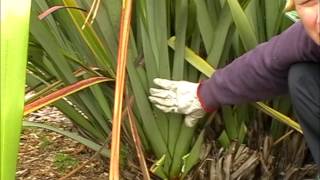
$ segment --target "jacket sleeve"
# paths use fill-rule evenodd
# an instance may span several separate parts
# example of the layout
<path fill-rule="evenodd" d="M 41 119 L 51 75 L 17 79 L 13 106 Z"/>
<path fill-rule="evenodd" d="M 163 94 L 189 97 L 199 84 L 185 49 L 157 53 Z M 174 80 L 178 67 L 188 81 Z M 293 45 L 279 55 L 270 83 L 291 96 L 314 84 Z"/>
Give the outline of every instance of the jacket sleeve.
<path fill-rule="evenodd" d="M 297 22 L 281 34 L 273 38 L 268 42 L 263 43 L 259 45 L 254 49 L 239 57 L 223 68 L 219 69 L 213 74 L 211 78 L 201 82 L 198 88 L 198 96 L 204 109 L 209 111 L 222 105 L 243 103 L 261 100 L 286 93 L 288 88 L 287 78 L 289 67 L 293 64 L 301 62 L 320 62 L 320 48 L 307 34 L 301 22 Z"/>

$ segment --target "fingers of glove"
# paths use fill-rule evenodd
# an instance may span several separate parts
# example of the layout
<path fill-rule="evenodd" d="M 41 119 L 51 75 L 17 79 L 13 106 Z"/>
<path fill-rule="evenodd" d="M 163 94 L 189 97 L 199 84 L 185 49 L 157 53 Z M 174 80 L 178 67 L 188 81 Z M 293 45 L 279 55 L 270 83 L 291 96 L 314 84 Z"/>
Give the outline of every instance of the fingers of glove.
<path fill-rule="evenodd" d="M 168 98 L 175 98 L 176 95 L 177 94 L 169 90 L 159 89 L 154 88 L 150 88 L 150 93 L 153 97 Z"/>
<path fill-rule="evenodd" d="M 192 127 L 195 126 L 199 119 L 200 118 L 195 118 L 189 115 L 186 116 L 184 121 L 186 126 L 188 127 Z"/>
<path fill-rule="evenodd" d="M 205 116 L 205 112 L 202 110 L 198 110 L 194 112 L 191 112 L 193 113 L 187 115 L 185 118 L 185 122 L 186 126 L 191 127 L 192 127 L 197 123 L 199 119 Z"/>
<path fill-rule="evenodd" d="M 151 96 L 149 96 L 149 100 L 153 103 L 158 104 L 164 106 L 177 106 L 177 104 L 176 99 L 172 98 L 166 99 L 167 98 L 162 98 Z"/>
<path fill-rule="evenodd" d="M 201 118 L 205 116 L 205 110 L 204 112 L 201 108 L 200 110 L 197 110 L 193 112 L 190 114 L 189 115 L 189 116 L 197 119 Z"/>
<path fill-rule="evenodd" d="M 168 106 L 164 106 L 157 104 L 155 104 L 156 107 L 161 110 L 167 113 L 169 112 L 173 112 L 177 113 L 178 110 L 177 107 L 173 106 L 169 107 Z"/>
<path fill-rule="evenodd" d="M 174 89 L 176 89 L 176 87 L 178 83 L 177 81 L 167 80 L 168 79 L 155 78 L 153 81 L 154 83 L 162 88 L 169 90 Z"/>

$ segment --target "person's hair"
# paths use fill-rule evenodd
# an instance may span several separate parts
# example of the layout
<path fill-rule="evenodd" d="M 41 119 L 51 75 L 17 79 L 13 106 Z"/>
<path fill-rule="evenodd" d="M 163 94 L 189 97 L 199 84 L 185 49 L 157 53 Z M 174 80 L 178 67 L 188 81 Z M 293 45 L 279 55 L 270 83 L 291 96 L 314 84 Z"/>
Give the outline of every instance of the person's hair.
<path fill-rule="evenodd" d="M 286 6 L 285 7 L 285 11 L 290 11 L 295 9 L 295 5 L 293 1 L 295 0 L 287 0 Z"/>

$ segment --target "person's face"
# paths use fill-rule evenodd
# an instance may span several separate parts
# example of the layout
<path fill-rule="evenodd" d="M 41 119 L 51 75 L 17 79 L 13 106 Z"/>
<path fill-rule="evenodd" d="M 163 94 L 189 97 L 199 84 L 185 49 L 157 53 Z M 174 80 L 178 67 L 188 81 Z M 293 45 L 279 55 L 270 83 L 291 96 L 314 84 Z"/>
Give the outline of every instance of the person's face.
<path fill-rule="evenodd" d="M 320 46 L 320 0 L 294 0 L 296 10 L 307 32 L 312 39 Z"/>

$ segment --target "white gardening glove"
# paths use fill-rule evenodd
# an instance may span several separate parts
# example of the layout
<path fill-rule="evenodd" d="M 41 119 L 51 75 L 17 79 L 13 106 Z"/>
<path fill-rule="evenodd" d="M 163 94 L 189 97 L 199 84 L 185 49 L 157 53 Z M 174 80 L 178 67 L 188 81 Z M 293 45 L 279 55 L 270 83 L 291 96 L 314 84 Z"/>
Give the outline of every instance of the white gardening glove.
<path fill-rule="evenodd" d="M 150 92 L 151 96 L 149 96 L 150 101 L 155 104 L 156 107 L 165 112 L 172 112 L 184 114 L 186 115 L 185 120 L 185 124 L 189 127 L 193 127 L 197 123 L 198 119 L 204 117 L 205 113 L 204 109 L 203 109 L 197 96 L 197 90 L 199 83 L 193 83 L 185 81 L 173 81 L 164 79 L 154 78 L 154 83 L 163 89 L 150 88 Z"/>

